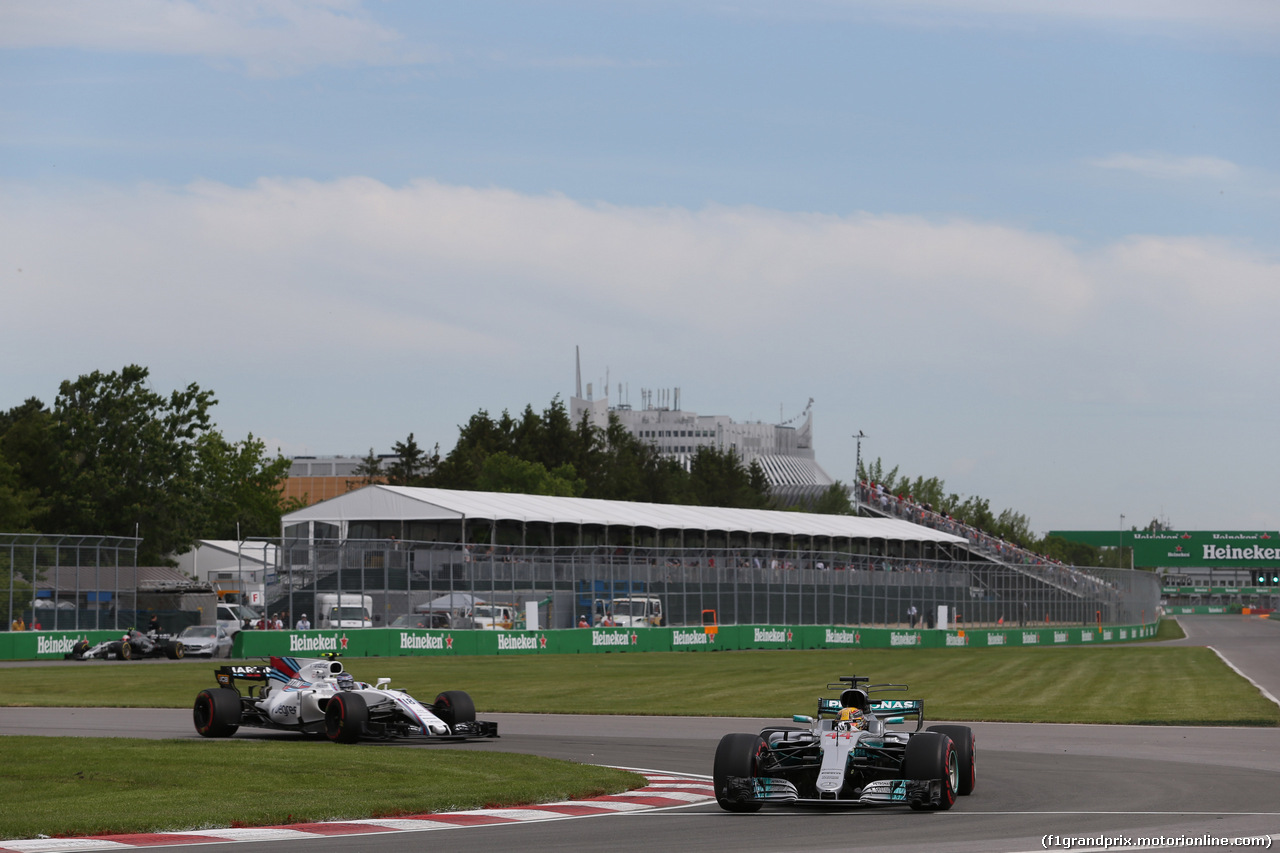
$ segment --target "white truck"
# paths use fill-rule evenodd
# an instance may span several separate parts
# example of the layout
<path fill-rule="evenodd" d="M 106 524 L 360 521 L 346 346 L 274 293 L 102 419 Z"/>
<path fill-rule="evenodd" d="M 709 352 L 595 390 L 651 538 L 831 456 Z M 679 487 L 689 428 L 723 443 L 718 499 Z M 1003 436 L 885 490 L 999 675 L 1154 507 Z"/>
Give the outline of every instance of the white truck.
<path fill-rule="evenodd" d="M 510 630 L 514 627 L 518 610 L 516 605 L 508 603 L 477 602 L 471 609 L 470 614 L 475 628 L 495 630 Z"/>
<path fill-rule="evenodd" d="M 367 628 L 373 626 L 372 613 L 373 605 L 372 596 L 350 593 L 322 593 L 315 596 L 316 607 L 317 627 L 326 629 L 339 628 Z"/>
<path fill-rule="evenodd" d="M 607 610 L 606 619 L 611 617 L 614 624 L 620 627 L 656 627 L 664 625 L 664 619 L 661 599 L 654 597 L 623 597 L 610 600 Z"/>

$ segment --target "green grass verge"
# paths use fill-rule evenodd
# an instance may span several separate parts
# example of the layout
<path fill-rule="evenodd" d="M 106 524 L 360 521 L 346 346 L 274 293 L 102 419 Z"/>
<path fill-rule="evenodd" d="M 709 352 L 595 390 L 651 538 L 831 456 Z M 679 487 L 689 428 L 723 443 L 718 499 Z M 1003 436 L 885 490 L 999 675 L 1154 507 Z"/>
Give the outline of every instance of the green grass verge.
<path fill-rule="evenodd" d="M 393 816 L 431 812 L 560 801 L 629 790 L 644 785 L 643 777 L 627 772 L 525 755 L 469 751 L 365 747 L 345 748 L 326 743 L 263 741 L 142 741 L 83 738 L 6 737 L 0 773 L 5 805 L 0 812 L 0 839 L 189 830 Z"/>
<path fill-rule="evenodd" d="M 971 649 L 756 651 L 520 656 L 355 658 L 344 661 L 357 678 L 371 682 L 382 676 L 429 703 L 442 689 L 466 689 L 481 712 L 507 712 L 780 717 L 812 712 L 825 684 L 847 674 L 911 685 L 910 697 L 925 699 L 928 719 L 1078 723 L 1247 725 L 1280 725 L 1280 709 L 1203 647 L 1132 644 L 1123 646 Z M 75 667 L 34 667 L 9 669 L 1 704 L 39 706 L 189 707 L 199 689 L 214 686 L 210 662 L 145 665 L 113 662 Z"/>

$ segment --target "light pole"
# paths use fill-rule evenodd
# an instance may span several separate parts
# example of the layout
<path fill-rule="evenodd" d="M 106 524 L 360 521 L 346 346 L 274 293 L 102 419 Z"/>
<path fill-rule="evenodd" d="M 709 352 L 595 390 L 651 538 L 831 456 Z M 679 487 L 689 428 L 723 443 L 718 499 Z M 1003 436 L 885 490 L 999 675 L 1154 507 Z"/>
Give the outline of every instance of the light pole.
<path fill-rule="evenodd" d="M 867 437 L 863 431 L 859 430 L 859 432 L 853 436 L 856 440 L 857 444 L 856 459 L 855 479 L 859 478 L 861 474 L 861 442 L 863 438 Z"/>
<path fill-rule="evenodd" d="M 1119 538 L 1119 548 L 1117 554 L 1117 568 L 1123 568 L 1123 529 L 1125 517 L 1125 514 L 1121 513 L 1120 515 Z"/>

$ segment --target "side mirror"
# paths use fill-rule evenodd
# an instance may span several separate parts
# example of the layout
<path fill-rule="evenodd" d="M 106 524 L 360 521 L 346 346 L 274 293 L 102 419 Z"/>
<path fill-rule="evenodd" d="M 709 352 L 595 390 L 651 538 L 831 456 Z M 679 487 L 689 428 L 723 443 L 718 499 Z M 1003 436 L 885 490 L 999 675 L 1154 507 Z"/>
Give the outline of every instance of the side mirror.
<path fill-rule="evenodd" d="M 792 722 L 812 724 L 814 722 L 814 718 L 810 716 L 798 714 L 794 714 L 792 718 Z"/>
<path fill-rule="evenodd" d="M 884 722 L 888 724 L 900 724 L 904 722 L 904 718 L 900 716 L 886 719 Z"/>

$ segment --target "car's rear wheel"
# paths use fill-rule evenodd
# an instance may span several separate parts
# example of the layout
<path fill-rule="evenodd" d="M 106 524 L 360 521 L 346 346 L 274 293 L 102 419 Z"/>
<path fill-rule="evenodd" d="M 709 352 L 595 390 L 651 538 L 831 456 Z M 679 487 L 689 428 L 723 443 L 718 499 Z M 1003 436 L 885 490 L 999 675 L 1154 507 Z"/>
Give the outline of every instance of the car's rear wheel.
<path fill-rule="evenodd" d="M 229 688 L 212 688 L 203 690 L 197 695 L 193 709 L 193 722 L 198 733 L 205 737 L 227 737 L 237 732 L 241 719 L 241 706 L 239 692 Z"/>
<path fill-rule="evenodd" d="M 132 660 L 132 647 L 130 643 L 126 641 L 122 641 L 118 654 L 119 658 L 123 660 Z"/>
<path fill-rule="evenodd" d="M 912 736 L 908 742 L 903 761 L 903 774 L 908 780 L 927 781 L 940 781 L 941 788 L 937 802 L 910 802 L 911 808 L 918 810 L 949 810 L 954 803 L 959 779 L 958 762 L 954 745 L 950 737 L 943 733 L 926 731 Z"/>
<path fill-rule="evenodd" d="M 963 796 L 970 795 L 976 786 L 976 740 L 971 727 L 956 725 L 937 725 L 928 727 L 928 731 L 941 732 L 951 738 L 957 755 L 959 781 L 957 787 L 956 794 Z"/>
<path fill-rule="evenodd" d="M 185 654 L 185 647 L 179 642 L 172 642 L 165 648 L 166 656 L 170 659 L 182 659 Z"/>
<path fill-rule="evenodd" d="M 325 710 L 325 734 L 331 741 L 341 743 L 356 743 L 360 738 L 369 719 L 368 707 L 364 697 L 356 693 L 340 692 L 330 698 Z"/>
<path fill-rule="evenodd" d="M 432 709 L 434 714 L 444 722 L 452 729 L 457 723 L 474 722 L 476 718 L 474 703 L 469 694 L 463 691 L 444 691 L 437 696 Z"/>
<path fill-rule="evenodd" d="M 759 735 L 743 733 L 733 733 L 723 736 L 717 748 L 713 768 L 713 781 L 717 802 L 723 810 L 740 813 L 758 811 L 763 805 L 759 802 L 748 798 L 751 794 L 743 780 L 753 780 L 758 774 L 761 755 L 767 747 L 765 741 Z"/>

